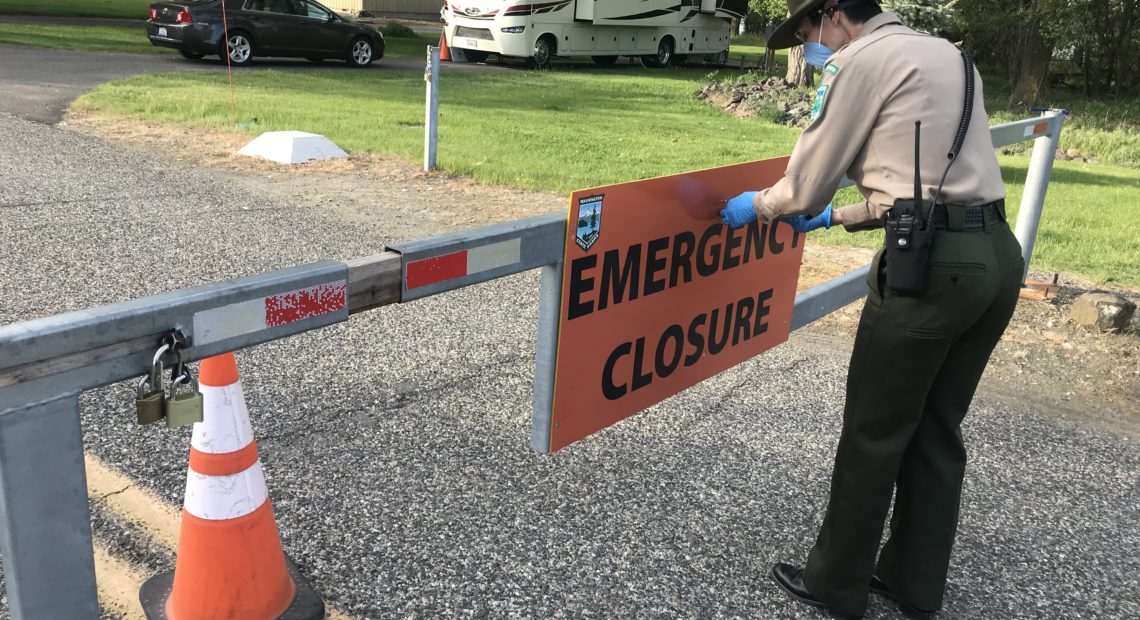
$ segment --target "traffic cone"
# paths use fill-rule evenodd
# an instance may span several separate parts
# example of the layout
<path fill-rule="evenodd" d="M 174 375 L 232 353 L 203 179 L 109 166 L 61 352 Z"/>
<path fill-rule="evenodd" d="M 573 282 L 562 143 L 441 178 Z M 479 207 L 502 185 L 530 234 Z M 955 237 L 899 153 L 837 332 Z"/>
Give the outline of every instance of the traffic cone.
<path fill-rule="evenodd" d="M 233 354 L 227 353 L 201 361 L 199 383 L 203 398 L 204 422 L 194 424 L 187 481 L 175 570 L 153 577 L 142 586 L 139 599 L 149 620 L 264 619 L 314 620 L 324 617 L 324 604 L 283 553 Z"/>
<path fill-rule="evenodd" d="M 440 51 L 440 61 L 450 61 L 452 60 L 449 48 L 447 44 L 446 37 L 445 33 L 441 33 L 441 37 L 439 45 Z"/>

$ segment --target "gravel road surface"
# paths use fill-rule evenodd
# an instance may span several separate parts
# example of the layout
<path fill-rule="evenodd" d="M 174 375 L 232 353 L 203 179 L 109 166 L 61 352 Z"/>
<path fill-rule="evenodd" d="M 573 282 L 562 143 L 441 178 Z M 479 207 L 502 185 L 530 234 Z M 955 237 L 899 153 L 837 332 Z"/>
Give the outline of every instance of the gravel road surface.
<path fill-rule="evenodd" d="M 852 342 L 809 329 L 772 351 L 553 456 L 537 456 L 528 447 L 538 275 L 528 273 L 434 298 L 357 315 L 349 323 L 242 351 L 239 362 L 285 548 L 328 601 L 359 617 L 815 618 L 818 614 L 789 601 L 765 576 L 774 561 L 803 561 L 821 519 L 839 425 L 845 367 Z M 370 214 L 348 218 L 327 203 L 263 198 L 259 180 L 206 171 L 0 113 L 0 324 L 327 258 L 347 259 L 380 251 L 387 243 L 445 232 L 450 228 L 422 215 L 450 198 L 431 191 L 378 194 Z M 971 452 L 959 535 L 943 614 L 945 618 L 1134 618 L 1140 616 L 1140 533 L 1137 434 L 1091 426 L 1054 403 L 1011 402 L 992 389 L 981 391 L 964 429 Z M 81 401 L 87 449 L 177 505 L 183 491 L 189 431 L 134 426 L 130 385 L 122 384 L 89 393 Z M 96 518 L 96 532 L 127 556 L 139 553 L 137 538 Z M 868 618 L 898 618 L 894 609 L 872 596 Z"/>
<path fill-rule="evenodd" d="M 286 550 L 329 602 L 359 617 L 695 617 L 814 618 L 820 615 L 788 601 L 765 576 L 773 561 L 802 561 L 821 519 L 838 428 L 849 341 L 809 327 L 776 349 L 555 455 L 539 457 L 528 450 L 538 277 L 528 273 L 434 298 L 357 315 L 345 324 L 239 352 L 239 363 Z M 446 193 L 444 184 L 391 181 L 364 211 L 341 209 L 319 197 L 268 191 L 269 180 L 202 170 L 50 126 L 72 98 L 99 82 L 143 71 L 217 70 L 174 57 L 79 53 L 3 46 L 0 60 L 0 325 L 326 258 L 345 259 L 371 254 L 388 244 L 454 230 L 432 212 L 461 211 L 467 198 Z M 945 618 L 1132 618 L 1140 616 L 1140 487 L 1136 424 L 1087 422 L 1081 404 L 1011 398 L 991 382 L 980 394 L 964 428 L 971 454 L 958 542 L 943 614 Z M 190 431 L 134 426 L 131 385 L 122 384 L 89 393 L 81 401 L 87 449 L 176 505 L 181 501 Z M 170 567 L 170 556 L 96 507 L 94 532 L 122 555 L 155 571 Z M 894 609 L 872 596 L 868 618 L 898 618 Z M 267 61 L 269 67 L 293 67 L 293 61 Z"/>

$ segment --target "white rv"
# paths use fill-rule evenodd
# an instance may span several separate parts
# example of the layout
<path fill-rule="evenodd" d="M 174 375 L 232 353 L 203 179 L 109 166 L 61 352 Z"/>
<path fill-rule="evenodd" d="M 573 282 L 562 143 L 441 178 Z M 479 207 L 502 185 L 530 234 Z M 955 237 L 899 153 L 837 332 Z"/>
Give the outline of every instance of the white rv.
<path fill-rule="evenodd" d="M 747 12 L 747 0 L 553 0 L 524 4 L 527 0 L 444 0 L 442 13 L 448 47 L 461 49 L 468 60 L 483 61 L 489 54 L 532 59 L 535 66 L 546 66 L 552 57 L 590 57 L 599 64 L 612 64 L 621 56 L 640 56 L 646 65 L 660 67 L 692 56 L 720 62 L 727 61 L 732 19 L 742 19 Z"/>

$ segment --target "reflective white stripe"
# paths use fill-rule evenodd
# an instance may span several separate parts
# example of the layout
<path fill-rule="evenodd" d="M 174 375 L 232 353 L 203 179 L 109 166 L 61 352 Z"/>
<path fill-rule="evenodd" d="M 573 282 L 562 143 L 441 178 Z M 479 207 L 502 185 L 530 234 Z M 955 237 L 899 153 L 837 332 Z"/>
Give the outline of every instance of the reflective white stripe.
<path fill-rule="evenodd" d="M 500 242 L 473 248 L 467 250 L 467 274 L 469 275 L 483 271 L 518 263 L 521 255 L 521 237 Z"/>
<path fill-rule="evenodd" d="M 203 396 L 204 413 L 202 422 L 193 424 L 192 445 L 198 451 L 215 454 L 222 454 L 238 451 L 253 442 L 253 433 L 240 381 L 225 387 L 200 385 L 200 391 Z"/>
<path fill-rule="evenodd" d="M 265 298 L 258 298 L 217 308 L 213 308 L 196 312 L 193 317 L 194 327 L 194 345 L 200 345 L 215 342 L 266 329 Z"/>
<path fill-rule="evenodd" d="M 196 517 L 211 520 L 221 520 L 237 518 L 251 513 L 268 500 L 268 493 L 260 461 L 258 461 L 248 469 L 238 474 L 227 476 L 208 476 L 189 470 L 188 474 L 184 505 L 185 510 Z"/>

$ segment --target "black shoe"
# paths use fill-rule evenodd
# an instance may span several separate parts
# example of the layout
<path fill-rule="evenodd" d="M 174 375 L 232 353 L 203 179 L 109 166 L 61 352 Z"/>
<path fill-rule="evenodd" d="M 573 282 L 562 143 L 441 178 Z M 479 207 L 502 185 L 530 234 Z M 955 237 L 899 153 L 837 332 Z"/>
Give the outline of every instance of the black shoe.
<path fill-rule="evenodd" d="M 779 586 L 799 602 L 819 608 L 842 620 L 856 620 L 862 617 L 838 612 L 831 609 L 822 601 L 813 596 L 806 588 L 802 579 L 802 569 L 783 563 L 776 563 L 771 570 L 771 576 Z"/>
<path fill-rule="evenodd" d="M 928 620 L 936 614 L 938 610 L 924 610 L 913 606 L 904 601 L 896 594 L 888 589 L 884 583 L 876 576 L 872 576 L 870 583 L 870 590 L 879 594 L 896 603 L 898 609 L 908 618 L 912 620 Z"/>

